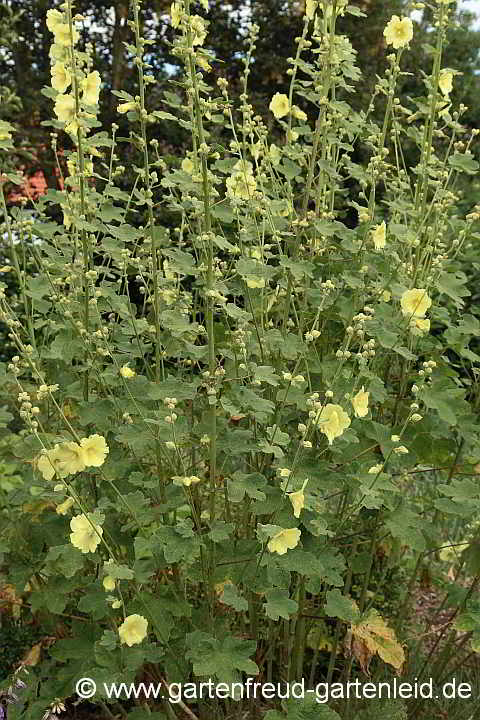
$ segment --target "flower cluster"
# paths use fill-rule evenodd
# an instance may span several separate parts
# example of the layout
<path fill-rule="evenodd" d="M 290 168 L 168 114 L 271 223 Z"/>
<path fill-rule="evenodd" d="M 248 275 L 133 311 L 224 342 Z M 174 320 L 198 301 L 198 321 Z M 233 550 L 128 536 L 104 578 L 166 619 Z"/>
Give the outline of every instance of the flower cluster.
<path fill-rule="evenodd" d="M 104 462 L 109 450 L 104 437 L 97 434 L 93 434 L 77 443 L 73 441 L 68 441 L 55 445 L 51 450 L 44 450 L 36 460 L 37 469 L 41 472 L 45 480 L 51 480 L 55 477 L 63 478 L 81 472 L 89 467 L 100 467 Z"/>
<path fill-rule="evenodd" d="M 55 102 L 54 111 L 59 121 L 65 123 L 65 129 L 75 140 L 80 126 L 80 117 L 95 117 L 87 111 L 96 110 L 99 100 L 101 80 L 98 71 L 82 72 L 82 76 L 77 89 L 74 85 L 78 82 L 74 70 L 72 53 L 79 36 L 78 32 L 74 26 L 75 18 L 71 19 L 69 15 L 56 9 L 50 9 L 47 13 L 47 27 L 54 36 L 54 42 L 51 47 L 50 53 L 51 63 L 51 86 L 58 93 Z M 81 91 L 80 103 L 77 103 L 76 90 Z"/>

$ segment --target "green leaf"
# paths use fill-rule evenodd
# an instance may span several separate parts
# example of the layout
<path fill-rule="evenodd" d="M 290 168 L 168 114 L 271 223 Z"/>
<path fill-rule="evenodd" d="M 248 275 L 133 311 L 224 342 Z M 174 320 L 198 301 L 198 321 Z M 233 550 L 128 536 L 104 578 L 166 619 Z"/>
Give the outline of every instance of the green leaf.
<path fill-rule="evenodd" d="M 266 594 L 267 601 L 264 605 L 266 615 L 273 620 L 276 621 L 281 617 L 287 619 L 298 610 L 298 604 L 296 601 L 289 598 L 288 591 L 278 588 L 274 588 L 267 591 Z"/>
<path fill-rule="evenodd" d="M 194 674 L 198 676 L 214 677 L 221 682 L 232 682 L 239 679 L 239 672 L 244 672 L 250 675 L 258 675 L 259 667 L 249 658 L 256 650 L 256 641 L 230 636 L 221 640 L 201 631 L 196 631 L 187 635 L 186 640 L 187 649 L 186 656 L 192 661 Z"/>
<path fill-rule="evenodd" d="M 230 582 L 226 582 L 221 596 L 220 597 L 220 602 L 234 608 L 238 612 L 246 611 L 248 608 L 248 603 L 246 599 L 241 595 L 239 593 L 237 586 Z"/>
<path fill-rule="evenodd" d="M 327 601 L 325 607 L 325 613 L 330 617 L 336 617 L 348 623 L 355 622 L 359 617 L 359 613 L 353 600 L 350 598 L 343 595 L 339 589 L 334 589 L 326 593 Z"/>

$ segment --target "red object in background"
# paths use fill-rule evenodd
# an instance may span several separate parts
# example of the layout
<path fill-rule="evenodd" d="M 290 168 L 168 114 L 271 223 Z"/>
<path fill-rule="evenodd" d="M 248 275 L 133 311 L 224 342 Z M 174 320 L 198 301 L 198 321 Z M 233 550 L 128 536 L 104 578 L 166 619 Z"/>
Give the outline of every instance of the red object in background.
<path fill-rule="evenodd" d="M 32 174 L 25 176 L 25 182 L 23 186 L 13 186 L 8 194 L 7 199 L 7 204 L 15 204 L 25 200 L 36 200 L 42 195 L 46 193 L 48 189 L 47 181 L 43 169 L 38 169 Z M 54 175 L 56 179 L 57 189 L 63 190 L 63 184 L 58 167 L 54 167 Z M 27 170 L 25 165 L 18 168 L 19 172 Z M 59 157 L 63 155 L 61 149 L 58 153 Z M 42 151 L 46 151 L 46 147 L 42 147 Z M 32 154 L 37 155 L 33 150 Z"/>

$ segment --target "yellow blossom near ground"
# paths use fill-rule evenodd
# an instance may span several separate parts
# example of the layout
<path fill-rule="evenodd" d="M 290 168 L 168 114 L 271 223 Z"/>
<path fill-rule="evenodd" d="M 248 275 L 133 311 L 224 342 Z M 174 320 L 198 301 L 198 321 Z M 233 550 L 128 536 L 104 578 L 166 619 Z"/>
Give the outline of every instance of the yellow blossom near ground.
<path fill-rule="evenodd" d="M 351 423 L 350 418 L 340 405 L 332 404 L 328 403 L 320 412 L 319 417 L 319 430 L 326 435 L 329 443 L 331 445 L 334 439 L 342 435 L 345 429 L 349 427 Z"/>
<path fill-rule="evenodd" d="M 450 93 L 453 89 L 453 77 L 454 73 L 446 69 L 442 69 L 439 78 L 439 87 L 444 96 L 448 97 Z"/>
<path fill-rule="evenodd" d="M 369 392 L 364 392 L 364 387 L 363 385 L 357 393 L 352 399 L 352 404 L 356 417 L 364 417 L 368 414 L 368 410 Z"/>
<path fill-rule="evenodd" d="M 128 364 L 124 364 L 120 369 L 119 372 L 122 377 L 128 379 L 135 377 L 136 373 L 135 371 L 128 366 Z"/>
<path fill-rule="evenodd" d="M 301 532 L 296 528 L 282 530 L 274 535 L 267 544 L 267 548 L 271 553 L 275 552 L 280 555 L 284 555 L 289 549 L 293 549 L 297 546 L 301 536 Z"/>
<path fill-rule="evenodd" d="M 80 445 L 84 462 L 86 467 L 97 467 L 102 466 L 109 451 L 109 449 L 104 437 L 97 434 L 95 434 L 81 440 Z"/>
<path fill-rule="evenodd" d="M 81 84 L 82 92 L 83 90 L 82 98 L 83 104 L 95 106 L 93 105 L 98 105 L 101 81 L 100 75 L 98 71 L 93 71 L 84 78 Z"/>
<path fill-rule="evenodd" d="M 279 148 L 278 147 L 278 146 L 273 143 L 272 143 L 269 148 L 269 156 L 271 161 L 273 165 L 277 165 L 280 161 L 281 157 L 281 153 Z"/>
<path fill-rule="evenodd" d="M 277 93 L 272 97 L 269 107 L 276 119 L 280 119 L 286 115 L 287 115 L 290 109 L 288 97 L 285 94 Z"/>
<path fill-rule="evenodd" d="M 383 249 L 386 244 L 386 224 L 384 220 L 381 224 L 376 227 L 372 234 L 373 243 L 376 250 Z"/>
<path fill-rule="evenodd" d="M 265 280 L 263 277 L 259 277 L 251 275 L 247 275 L 249 276 L 245 276 L 245 281 L 247 285 L 247 287 L 253 289 L 260 288 L 260 289 L 265 287 Z"/>
<path fill-rule="evenodd" d="M 57 97 L 55 103 L 54 107 L 54 111 L 59 121 L 67 123 L 71 122 L 75 116 L 76 105 L 75 107 L 75 98 L 70 94 L 68 95 L 61 95 Z"/>
<path fill-rule="evenodd" d="M 407 17 L 401 18 L 394 14 L 384 30 L 384 36 L 388 45 L 392 45 L 396 50 L 405 46 L 413 39 L 413 24 L 411 19 Z"/>
<path fill-rule="evenodd" d="M 101 537 L 103 533 L 102 527 L 93 522 L 89 519 L 90 515 L 81 514 L 72 518 L 70 522 L 70 527 L 72 531 L 70 535 L 70 540 L 73 546 L 80 550 L 85 554 L 89 552 L 94 552 L 101 541 Z"/>
<path fill-rule="evenodd" d="M 172 477 L 174 484 L 189 487 L 198 483 L 201 482 L 201 478 L 197 476 L 193 475 L 191 476 L 174 476 Z"/>
<path fill-rule="evenodd" d="M 416 318 L 423 318 L 426 312 L 431 307 L 432 301 L 425 289 L 413 288 L 404 292 L 401 298 L 401 305 L 403 316 L 410 316 Z"/>
<path fill-rule="evenodd" d="M 412 319 L 410 326 L 410 330 L 413 334 L 418 335 L 423 335 L 430 331 L 430 319 L 426 318 L 420 318 L 416 317 Z"/>
<path fill-rule="evenodd" d="M 126 644 L 130 647 L 135 644 L 139 644 L 146 638 L 147 634 L 148 622 L 143 616 L 136 614 L 132 614 L 126 618 L 118 630 L 121 642 L 121 643 Z"/>
<path fill-rule="evenodd" d="M 51 82 L 52 87 L 58 92 L 63 94 L 67 90 L 71 83 L 71 75 L 64 63 L 60 62 L 56 62 L 54 66 L 52 67 L 51 72 L 52 79 Z"/>

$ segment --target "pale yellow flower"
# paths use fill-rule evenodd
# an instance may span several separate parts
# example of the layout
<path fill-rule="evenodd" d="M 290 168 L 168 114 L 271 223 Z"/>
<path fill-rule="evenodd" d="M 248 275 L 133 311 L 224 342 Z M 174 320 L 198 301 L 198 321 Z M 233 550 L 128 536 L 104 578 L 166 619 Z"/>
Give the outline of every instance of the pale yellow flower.
<path fill-rule="evenodd" d="M 245 280 L 247 287 L 252 289 L 259 288 L 265 288 L 265 279 L 262 277 L 251 275 L 247 275 L 249 276 L 245 276 Z"/>
<path fill-rule="evenodd" d="M 56 44 L 60 46 L 65 48 L 70 47 L 72 39 L 74 44 L 77 42 L 79 37 L 78 32 L 75 28 L 72 28 L 72 38 L 70 32 L 70 26 L 66 23 L 59 23 L 56 27 L 54 35 L 54 39 Z"/>
<path fill-rule="evenodd" d="M 109 451 L 109 450 L 104 437 L 97 434 L 95 434 L 81 440 L 80 444 L 82 451 L 85 466 L 90 467 L 97 467 L 102 466 Z"/>
<path fill-rule="evenodd" d="M 194 165 L 191 159 L 185 157 L 181 164 L 181 167 L 183 171 L 191 175 L 194 171 Z"/>
<path fill-rule="evenodd" d="M 136 103 L 132 101 L 131 102 L 127 102 L 119 104 L 117 107 L 117 112 L 121 114 L 124 114 L 128 112 L 136 109 Z"/>
<path fill-rule="evenodd" d="M 305 10 L 305 14 L 308 19 L 311 20 L 313 19 L 317 8 L 318 3 L 317 0 L 306 0 Z"/>
<path fill-rule="evenodd" d="M 422 318 L 414 317 L 411 322 L 410 329 L 413 334 L 418 335 L 422 335 L 430 331 L 430 319 L 426 318 Z"/>
<path fill-rule="evenodd" d="M 65 126 L 65 132 L 69 133 L 72 136 L 77 137 L 78 130 L 79 128 L 79 124 L 76 118 L 76 116 L 72 121 Z"/>
<path fill-rule="evenodd" d="M 192 45 L 203 45 L 205 39 L 207 34 L 204 21 L 202 17 L 197 15 L 190 16 L 190 25 L 193 33 L 192 38 Z"/>
<path fill-rule="evenodd" d="M 63 94 L 71 84 L 71 75 L 64 63 L 60 62 L 56 62 L 54 66 L 52 67 L 51 72 L 52 79 L 51 82 L 52 87 L 58 92 Z"/>
<path fill-rule="evenodd" d="M 385 302 L 389 302 L 391 299 L 391 294 L 389 291 L 385 290 L 384 290 L 382 294 L 382 300 Z"/>
<path fill-rule="evenodd" d="M 70 522 L 70 527 L 72 531 L 70 538 L 71 544 L 83 553 L 94 552 L 101 541 L 101 537 L 103 533 L 102 527 L 88 519 L 92 516 L 90 515 L 81 514 L 72 518 Z"/>
<path fill-rule="evenodd" d="M 442 69 L 440 74 L 439 81 L 439 87 L 444 96 L 448 97 L 453 88 L 453 79 L 454 73 L 446 69 Z"/>
<path fill-rule="evenodd" d="M 103 582 L 103 586 L 106 591 L 111 591 L 115 590 L 116 584 L 115 580 L 112 576 L 108 575 L 104 577 Z"/>
<path fill-rule="evenodd" d="M 364 392 L 364 385 L 357 393 L 352 399 L 352 404 L 356 417 L 364 417 L 368 414 L 368 410 L 369 392 Z"/>
<path fill-rule="evenodd" d="M 277 120 L 283 117 L 288 114 L 290 108 L 289 103 L 288 97 L 284 94 L 276 93 L 271 100 L 269 107 Z"/>
<path fill-rule="evenodd" d="M 58 26 L 64 24 L 64 18 L 63 14 L 59 11 L 55 9 L 51 9 L 47 11 L 46 24 L 51 33 L 54 34 L 56 33 Z"/>
<path fill-rule="evenodd" d="M 48 481 L 52 480 L 56 473 L 54 450 L 48 450 L 50 451 L 45 451 L 37 458 L 36 462 L 36 466 L 38 470 L 42 475 L 44 479 Z"/>
<path fill-rule="evenodd" d="M 63 503 L 59 504 L 56 508 L 56 513 L 59 515 L 66 515 L 72 507 L 74 504 L 74 499 L 69 497 Z"/>
<path fill-rule="evenodd" d="M 50 46 L 49 55 L 50 59 L 60 62 L 65 62 L 68 57 L 68 53 L 66 48 L 54 43 Z"/>
<path fill-rule="evenodd" d="M 376 227 L 372 234 L 372 237 L 375 249 L 378 250 L 384 248 L 386 244 L 386 225 L 384 220 L 381 224 Z"/>
<path fill-rule="evenodd" d="M 293 549 L 297 546 L 301 536 L 301 532 L 296 528 L 289 529 L 284 529 L 274 535 L 269 541 L 266 548 L 271 552 L 275 552 L 280 555 L 284 555 L 289 549 Z"/>
<path fill-rule="evenodd" d="M 71 227 L 72 223 L 72 217 L 67 207 L 61 204 L 61 208 L 63 212 L 63 224 L 66 230 L 67 230 Z"/>
<path fill-rule="evenodd" d="M 288 493 L 288 497 L 293 507 L 293 513 L 296 518 L 299 518 L 300 514 L 304 507 L 305 501 L 304 490 L 307 484 L 308 480 L 305 480 L 303 484 L 301 489 L 297 491 Z"/>
<path fill-rule="evenodd" d="M 396 50 L 405 46 L 413 39 L 413 24 L 411 19 L 407 17 L 401 18 L 394 14 L 384 30 L 384 34 L 387 44 L 392 45 Z"/>
<path fill-rule="evenodd" d="M 135 371 L 128 366 L 128 364 L 124 364 L 120 369 L 119 372 L 122 377 L 128 379 L 135 377 L 136 373 Z"/>
<path fill-rule="evenodd" d="M 172 27 L 177 28 L 180 24 L 182 12 L 182 7 L 181 3 L 177 2 L 173 2 L 171 6 L 170 11 Z"/>
<path fill-rule="evenodd" d="M 67 475 L 74 474 L 81 472 L 85 469 L 85 462 L 84 464 L 82 449 L 76 442 L 71 441 L 69 442 L 65 442 L 57 446 L 55 453 L 55 462 L 58 474 L 63 478 Z"/>
<path fill-rule="evenodd" d="M 67 123 L 71 122 L 75 117 L 75 98 L 71 95 L 61 95 L 56 98 L 54 109 L 56 115 L 59 121 Z"/>
<path fill-rule="evenodd" d="M 245 200 L 249 200 L 256 188 L 256 181 L 252 174 L 237 172 L 227 178 L 226 183 L 228 196 Z"/>
<path fill-rule="evenodd" d="M 292 113 L 293 117 L 299 120 L 304 122 L 307 121 L 307 114 L 297 106 L 293 104 L 292 109 Z"/>
<path fill-rule="evenodd" d="M 342 435 L 345 429 L 349 427 L 351 422 L 347 414 L 340 405 L 332 404 L 328 403 L 321 411 L 319 418 L 319 424 L 320 431 L 326 435 L 330 445 L 332 444 L 334 439 Z"/>
<path fill-rule="evenodd" d="M 403 316 L 410 316 L 416 318 L 423 318 L 427 310 L 431 307 L 432 301 L 424 289 L 413 288 L 404 292 L 401 298 L 401 305 Z"/>
<path fill-rule="evenodd" d="M 178 485 L 182 485 L 186 487 L 197 484 L 201 482 L 201 478 L 197 476 L 193 475 L 191 476 L 174 476 L 172 477 L 174 484 Z"/>
<path fill-rule="evenodd" d="M 280 161 L 281 157 L 281 153 L 279 148 L 278 147 L 278 146 L 273 143 L 272 142 L 269 149 L 269 153 L 270 159 L 273 165 L 277 165 Z"/>
<path fill-rule="evenodd" d="M 82 101 L 84 104 L 93 106 L 98 105 L 101 81 L 100 75 L 98 71 L 93 71 L 84 78 L 81 85 L 83 93 L 82 96 Z"/>
<path fill-rule="evenodd" d="M 148 622 L 143 616 L 136 614 L 132 614 L 126 618 L 118 630 L 121 642 L 131 647 L 132 645 L 141 643 L 147 635 Z"/>

